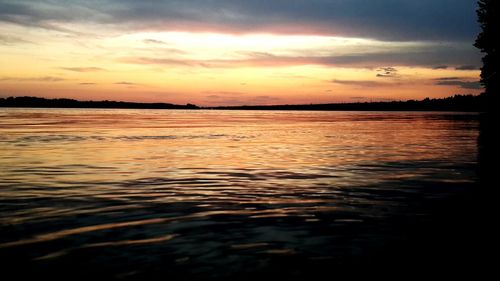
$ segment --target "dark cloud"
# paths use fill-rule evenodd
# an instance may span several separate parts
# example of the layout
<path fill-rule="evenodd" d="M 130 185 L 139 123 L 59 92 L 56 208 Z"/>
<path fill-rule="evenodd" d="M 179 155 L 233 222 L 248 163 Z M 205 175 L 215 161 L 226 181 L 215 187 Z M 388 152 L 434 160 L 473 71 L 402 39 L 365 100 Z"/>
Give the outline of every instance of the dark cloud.
<path fill-rule="evenodd" d="M 476 35 L 478 31 L 475 12 L 476 0 L 381 0 L 377 1 L 355 0 L 278 0 L 268 1 L 228 0 L 169 0 L 157 1 L 111 0 L 106 1 L 92 0 L 58 0 L 44 0 L 36 1 L 20 0 L 16 1 L 0 0 L 0 21 L 44 28 L 56 29 L 61 28 L 56 23 L 67 22 L 90 22 L 113 25 L 131 29 L 156 30 L 170 30 L 223 31 L 241 33 L 269 32 L 278 33 L 311 33 L 399 40 L 471 41 Z"/>
<path fill-rule="evenodd" d="M 88 22 L 94 20 L 98 20 L 98 16 L 101 12 L 91 8 L 79 5 L 78 1 L 52 1 L 48 0 L 36 1 L 19 0 L 19 1 L 0 0 L 0 22 L 6 22 L 26 26 L 46 29 L 69 33 L 76 33 L 57 24 L 58 23 L 84 21 Z"/>
<path fill-rule="evenodd" d="M 481 89 L 481 85 L 480 85 L 479 81 L 475 82 L 465 81 L 443 81 L 441 82 L 437 82 L 436 85 L 455 85 L 461 87 L 459 88 L 468 89 Z"/>
<path fill-rule="evenodd" d="M 372 37 L 396 40 L 425 40 L 429 39 L 446 40 L 471 40 L 477 33 L 475 9 L 476 5 L 475 0 L 380 0 L 376 1 L 356 0 L 284 0 L 262 1 L 234 0 L 207 0 L 147 1 L 123 0 L 108 2 L 105 9 L 114 21 L 134 23 L 139 25 L 154 26 L 177 29 L 181 26 L 202 29 L 224 29 L 236 32 L 256 32 L 268 31 L 282 33 L 317 33 L 349 36 Z"/>
<path fill-rule="evenodd" d="M 120 85 L 128 85 L 130 86 L 135 85 L 139 85 L 137 84 L 132 82 L 124 81 L 119 81 L 121 82 L 117 82 L 113 84 Z"/>
<path fill-rule="evenodd" d="M 419 66 L 433 68 L 436 64 L 443 65 L 459 65 L 464 64 L 479 65 L 481 60 L 481 54 L 471 45 L 469 46 L 463 46 L 459 48 L 448 46 L 434 46 L 422 47 L 418 49 L 410 50 L 387 52 L 376 52 L 360 54 L 355 54 L 342 56 L 332 57 L 332 61 L 339 64 L 364 65 L 375 67 L 382 65 L 415 66 Z"/>
<path fill-rule="evenodd" d="M 463 66 L 459 66 L 454 69 L 458 70 L 478 70 L 479 68 L 479 67 L 472 65 L 461 65 Z"/>
<path fill-rule="evenodd" d="M 440 65 L 432 67 L 432 69 L 436 70 L 441 69 L 446 69 L 449 67 L 446 65 Z"/>
<path fill-rule="evenodd" d="M 435 84 L 436 85 L 455 86 L 459 86 L 460 88 L 467 89 L 481 89 L 481 85 L 479 81 L 471 81 L 463 79 L 459 77 L 440 77 L 442 78 L 433 79 L 436 81 Z"/>
<path fill-rule="evenodd" d="M 462 78 L 458 77 L 442 77 L 433 79 L 435 81 L 441 82 L 442 81 L 448 81 L 459 80 Z"/>
<path fill-rule="evenodd" d="M 62 69 L 75 72 L 91 72 L 104 71 L 104 69 L 103 68 L 95 67 L 61 67 L 61 69 Z"/>
<path fill-rule="evenodd" d="M 83 82 L 85 83 L 79 83 L 79 85 L 95 85 L 98 83 L 87 82 Z"/>

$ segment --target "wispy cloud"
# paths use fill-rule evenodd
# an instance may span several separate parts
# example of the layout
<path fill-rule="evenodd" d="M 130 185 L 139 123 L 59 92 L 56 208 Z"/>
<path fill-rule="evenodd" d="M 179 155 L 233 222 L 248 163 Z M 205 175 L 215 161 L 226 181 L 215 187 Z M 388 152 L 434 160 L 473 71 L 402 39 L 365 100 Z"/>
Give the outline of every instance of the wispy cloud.
<path fill-rule="evenodd" d="M 146 65 L 150 64 L 155 65 L 169 65 L 192 66 L 202 66 L 203 61 L 192 60 L 186 59 L 162 58 L 144 57 L 143 57 L 138 57 L 134 58 L 128 58 L 122 59 L 119 61 L 133 64 Z"/>
<path fill-rule="evenodd" d="M 480 69 L 476 66 L 472 65 L 461 65 L 463 66 L 459 66 L 454 69 L 458 70 L 476 70 Z"/>
<path fill-rule="evenodd" d="M 0 78 L 0 81 L 10 81 L 29 82 L 58 82 L 63 81 L 68 79 L 52 76 L 44 76 L 42 77 L 4 77 Z"/>
<path fill-rule="evenodd" d="M 203 91 L 202 94 L 208 94 L 207 98 L 208 97 L 213 98 L 219 98 L 225 96 L 241 96 L 246 94 L 248 93 L 236 91 Z"/>
<path fill-rule="evenodd" d="M 34 2 L 27 0 L 20 0 L 16 1 L 0 1 L 0 22 L 5 22 L 33 28 L 37 28 L 55 31 L 72 34 L 81 34 L 83 33 L 63 26 L 66 23 L 72 23 L 80 21 L 98 21 L 102 17 L 103 13 L 97 10 L 76 3 L 72 3 L 65 1 L 58 1 L 42 0 Z"/>
<path fill-rule="evenodd" d="M 448 86 L 459 86 L 460 88 L 467 89 L 481 89 L 481 85 L 479 81 L 472 81 L 460 78 L 461 77 L 440 77 L 442 78 L 438 78 L 434 79 L 435 83 L 435 85 Z"/>
<path fill-rule="evenodd" d="M 389 84 L 376 81 L 366 80 L 343 80 L 335 79 L 330 81 L 332 82 L 332 83 L 345 85 L 349 85 L 363 87 L 371 87 L 386 86 Z"/>
<path fill-rule="evenodd" d="M 135 85 L 139 85 L 139 84 L 131 82 L 125 81 L 119 81 L 121 82 L 117 82 L 113 84 L 120 85 L 128 85 L 130 86 Z"/>
<path fill-rule="evenodd" d="M 452 81 L 459 80 L 462 78 L 458 77 L 442 77 L 438 78 L 435 78 L 434 81 L 439 81 L 437 82 L 446 81 Z"/>
<path fill-rule="evenodd" d="M 80 72 L 90 72 L 105 71 L 105 69 L 97 67 L 60 67 L 60 69 L 67 70 L 67 71 Z"/>
<path fill-rule="evenodd" d="M 268 52 L 250 52 L 242 51 L 235 53 L 240 56 L 217 57 L 205 59 L 194 59 L 173 54 L 162 57 L 160 56 L 139 56 L 135 57 L 121 58 L 119 62 L 124 62 L 133 64 L 146 65 L 150 64 L 155 65 L 220 68 L 243 67 L 275 67 L 309 65 L 318 65 L 344 67 L 377 68 L 377 78 L 378 77 L 390 77 L 394 78 L 398 77 L 397 69 L 393 67 L 388 67 L 378 68 L 381 65 L 415 66 L 431 68 L 435 68 L 436 61 L 448 64 L 455 64 L 458 62 L 466 62 L 473 61 L 476 59 L 467 55 L 467 51 L 458 51 L 455 53 L 449 51 L 445 48 L 433 47 L 430 46 L 425 48 L 414 50 L 406 50 L 390 52 L 384 52 L 386 51 L 345 54 L 322 54 L 322 50 L 308 50 L 305 55 L 299 52 L 288 54 L 275 54 Z"/>
<path fill-rule="evenodd" d="M 171 65 L 180 65 L 198 67 L 276 66 L 287 66 L 311 64 L 316 65 L 363 67 L 377 68 L 384 65 L 403 66 L 416 66 L 434 69 L 443 69 L 447 66 L 479 64 L 480 56 L 470 54 L 475 51 L 470 42 L 464 43 L 409 42 L 383 41 L 371 39 L 351 38 L 305 35 L 300 36 L 259 34 L 237 36 L 226 34 L 213 34 L 182 32 L 160 32 L 156 33 L 129 36 L 133 40 L 150 40 L 154 38 L 168 43 L 167 47 L 156 44 L 142 45 L 140 49 L 133 49 L 126 53 L 128 57 L 118 58 L 123 62 L 142 64 Z"/>
<path fill-rule="evenodd" d="M 203 91 L 202 94 L 205 94 L 205 103 L 209 105 L 219 105 L 223 106 L 228 105 L 262 105 L 277 104 L 282 100 L 280 98 L 268 95 L 250 95 L 244 92 L 220 91 Z"/>
<path fill-rule="evenodd" d="M 398 71 L 396 68 L 392 67 L 384 67 L 377 69 L 377 72 L 376 77 L 387 78 L 392 78 L 399 77 Z"/>
<path fill-rule="evenodd" d="M 4 35 L 0 34 L 0 45 L 8 45 L 6 46 L 21 44 L 23 44 L 34 43 L 32 42 L 16 36 L 12 36 Z"/>
<path fill-rule="evenodd" d="M 144 39 L 143 42 L 148 44 L 161 45 L 167 45 L 167 43 L 163 41 L 154 39 Z"/>

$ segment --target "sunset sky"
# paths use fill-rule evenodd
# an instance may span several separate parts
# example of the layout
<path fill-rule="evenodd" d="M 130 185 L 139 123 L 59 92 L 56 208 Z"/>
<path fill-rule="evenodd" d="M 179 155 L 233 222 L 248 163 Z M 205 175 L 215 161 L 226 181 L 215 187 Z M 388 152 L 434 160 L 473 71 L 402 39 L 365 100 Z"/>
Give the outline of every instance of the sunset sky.
<path fill-rule="evenodd" d="M 476 21 L 476 0 L 177 0 L 154 1 L 150 0 L 38 0 L 0 0 L 0 97 L 16 96 L 63 97 L 84 100 L 114 100 L 148 102 L 193 103 L 199 105 L 288 104 L 419 99 L 427 97 L 444 97 L 456 94 L 477 94 L 481 92 L 478 81 L 481 55 L 472 45 L 479 30 Z"/>

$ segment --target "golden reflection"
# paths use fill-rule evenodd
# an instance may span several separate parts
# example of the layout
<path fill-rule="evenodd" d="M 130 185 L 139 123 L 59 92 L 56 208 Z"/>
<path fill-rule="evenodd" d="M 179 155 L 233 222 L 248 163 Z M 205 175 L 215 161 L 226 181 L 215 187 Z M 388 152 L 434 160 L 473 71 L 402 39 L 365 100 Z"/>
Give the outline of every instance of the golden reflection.
<path fill-rule="evenodd" d="M 82 234 L 89 232 L 128 227 L 156 224 L 167 222 L 174 220 L 171 218 L 154 218 L 156 219 L 151 219 L 135 221 L 97 225 L 88 226 L 70 229 L 63 230 L 46 234 L 38 235 L 30 239 L 22 240 L 0 244 L 0 249 L 25 245 L 43 242 L 51 241 L 63 238 L 71 235 Z"/>
<path fill-rule="evenodd" d="M 169 235 L 157 237 L 145 239 L 131 240 L 116 241 L 110 242 L 106 242 L 87 244 L 83 245 L 81 248 L 105 247 L 112 246 L 138 245 L 156 243 L 169 241 L 177 236 L 179 236 L 175 234 L 170 234 L 172 235 Z"/>
<path fill-rule="evenodd" d="M 465 184 L 474 180 L 469 164 L 475 161 L 477 131 L 474 114 L 462 114 L 455 119 L 455 115 L 446 113 L 300 112 L 270 111 L 228 111 L 43 109 L 8 109 L 1 112 L 0 127 L 0 198 L 15 206 L 16 202 L 29 202 L 19 207 L 8 207 L 0 216 L 2 224 L 19 227 L 63 221 L 67 223 L 72 218 L 93 218 L 82 224 L 68 224 L 61 229 L 30 232 L 1 242 L 0 249 L 5 249 L 52 241 L 109 230 L 134 231 L 138 228 L 159 228 L 166 233 L 177 225 L 215 224 L 220 220 L 256 222 L 297 218 L 309 225 L 322 223 L 351 224 L 364 223 L 364 216 L 379 217 L 384 215 L 384 208 L 398 205 L 397 196 L 410 196 L 416 187 L 411 185 L 416 181 L 437 181 L 441 184 Z M 83 247 L 100 247 L 143 244 L 167 241 L 171 236 L 157 238 L 91 243 Z M 400 195 L 382 200 L 377 190 Z M 344 214 L 340 217 L 324 218 L 322 214 Z"/>

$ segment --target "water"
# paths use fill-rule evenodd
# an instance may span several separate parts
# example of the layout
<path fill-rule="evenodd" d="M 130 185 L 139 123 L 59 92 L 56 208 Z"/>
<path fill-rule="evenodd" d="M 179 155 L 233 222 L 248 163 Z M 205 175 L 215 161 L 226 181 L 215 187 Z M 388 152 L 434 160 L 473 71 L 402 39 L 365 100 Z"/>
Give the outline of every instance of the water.
<path fill-rule="evenodd" d="M 5 267 L 29 269 L 32 274 L 52 276 L 66 272 L 81 276 L 102 276 L 119 279 L 149 278 L 154 279 L 213 279 L 256 276 L 286 270 L 290 275 L 370 260 L 388 245 L 397 245 L 412 230 L 411 225 L 429 221 L 435 206 L 462 193 L 476 183 L 476 172 L 478 123 L 476 114 L 387 112 L 331 112 L 176 110 L 31 109 L 0 109 L 0 256 Z"/>

